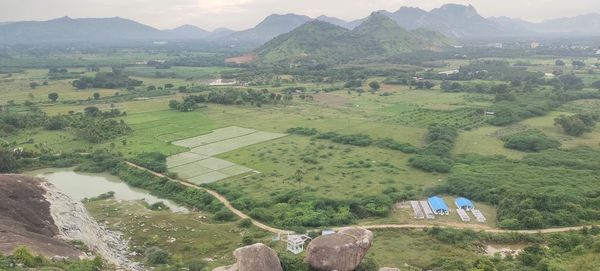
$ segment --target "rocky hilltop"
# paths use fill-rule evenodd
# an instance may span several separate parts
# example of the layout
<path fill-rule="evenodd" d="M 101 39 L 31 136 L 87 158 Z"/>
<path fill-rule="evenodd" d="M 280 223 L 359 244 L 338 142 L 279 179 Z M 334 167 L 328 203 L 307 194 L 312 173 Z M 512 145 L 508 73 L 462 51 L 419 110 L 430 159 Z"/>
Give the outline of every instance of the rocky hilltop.
<path fill-rule="evenodd" d="M 82 252 L 63 241 L 55 238 L 59 234 L 59 230 L 52 217 L 50 209 L 50 204 L 45 197 L 45 190 L 41 185 L 42 181 L 37 178 L 20 175 L 0 175 L 0 252 L 4 254 L 10 254 L 17 246 L 26 246 L 31 250 L 39 254 L 49 257 L 57 257 L 78 258 L 82 256 Z"/>

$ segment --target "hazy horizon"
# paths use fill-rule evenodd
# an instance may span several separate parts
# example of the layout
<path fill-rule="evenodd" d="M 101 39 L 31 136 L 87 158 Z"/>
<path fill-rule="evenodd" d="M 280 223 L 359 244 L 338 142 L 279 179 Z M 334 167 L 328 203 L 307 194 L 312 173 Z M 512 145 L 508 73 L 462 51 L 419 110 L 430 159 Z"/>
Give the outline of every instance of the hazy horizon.
<path fill-rule="evenodd" d="M 270 14 L 282 14 L 293 13 L 315 17 L 325 15 L 347 20 L 353 20 L 366 17 L 372 12 L 378 10 L 396 11 L 403 6 L 417 7 L 428 10 L 450 3 L 466 5 L 472 4 L 483 17 L 503 16 L 537 22 L 549 19 L 574 16 L 600 12 L 600 1 L 584 0 L 565 1 L 561 0 L 532 0 L 528 1 L 506 0 L 500 4 L 496 1 L 486 0 L 458 0 L 454 1 L 436 0 L 373 0 L 366 3 L 362 1 L 333 0 L 325 1 L 307 0 L 300 2 L 292 2 L 281 0 L 130 0 L 126 1 L 114 0 L 48 0 L 41 3 L 37 0 L 1 0 L 0 5 L 0 22 L 38 20 L 47 20 L 66 16 L 77 18 L 123 17 L 161 29 L 169 29 L 188 24 L 211 30 L 221 27 L 240 30 L 253 27 Z"/>

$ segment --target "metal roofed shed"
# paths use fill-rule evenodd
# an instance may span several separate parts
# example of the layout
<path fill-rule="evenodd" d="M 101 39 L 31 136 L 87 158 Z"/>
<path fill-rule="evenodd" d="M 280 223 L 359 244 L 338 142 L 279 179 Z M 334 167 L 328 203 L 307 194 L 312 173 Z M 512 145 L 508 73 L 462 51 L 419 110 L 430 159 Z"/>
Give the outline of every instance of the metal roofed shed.
<path fill-rule="evenodd" d="M 442 198 L 436 196 L 428 198 L 428 202 L 429 204 L 434 213 L 438 214 L 439 215 L 448 215 L 449 213 L 449 209 L 448 207 Z"/>
<path fill-rule="evenodd" d="M 468 199 L 461 197 L 455 199 L 455 203 L 457 208 L 462 209 L 466 211 L 471 211 L 475 209 L 475 207 L 473 203 Z"/>

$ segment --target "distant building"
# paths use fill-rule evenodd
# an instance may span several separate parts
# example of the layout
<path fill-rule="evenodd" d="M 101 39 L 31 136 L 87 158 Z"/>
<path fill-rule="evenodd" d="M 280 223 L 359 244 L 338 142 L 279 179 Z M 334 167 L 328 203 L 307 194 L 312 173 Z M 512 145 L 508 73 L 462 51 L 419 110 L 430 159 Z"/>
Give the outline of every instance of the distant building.
<path fill-rule="evenodd" d="M 532 42 L 530 45 L 530 46 L 531 49 L 535 49 L 539 47 L 540 47 L 540 43 L 536 42 Z"/>
<path fill-rule="evenodd" d="M 547 78 L 553 78 L 556 76 L 552 73 L 546 73 L 543 75 Z"/>
<path fill-rule="evenodd" d="M 436 196 L 428 198 L 428 202 L 429 204 L 434 213 L 440 215 L 448 215 L 449 213 L 449 209 L 445 202 L 442 198 Z"/>
<path fill-rule="evenodd" d="M 330 235 L 335 233 L 335 231 L 333 230 L 325 229 L 327 230 L 323 230 L 321 234 L 321 235 L 325 236 L 323 235 Z"/>
<path fill-rule="evenodd" d="M 462 209 L 467 211 L 471 211 L 475 209 L 475 207 L 473 203 L 468 199 L 461 197 L 455 199 L 455 203 L 457 208 Z"/>
<path fill-rule="evenodd" d="M 596 55 L 600 55 L 600 50 L 599 48 L 596 52 Z"/>

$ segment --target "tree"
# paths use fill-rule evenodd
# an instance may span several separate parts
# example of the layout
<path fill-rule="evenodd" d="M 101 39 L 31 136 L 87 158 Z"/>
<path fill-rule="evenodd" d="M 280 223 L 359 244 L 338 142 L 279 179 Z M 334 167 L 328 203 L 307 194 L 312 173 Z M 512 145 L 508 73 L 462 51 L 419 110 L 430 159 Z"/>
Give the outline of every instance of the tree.
<path fill-rule="evenodd" d="M 586 65 L 583 61 L 579 60 L 574 60 L 572 63 L 572 65 L 576 68 L 585 67 Z"/>
<path fill-rule="evenodd" d="M 170 89 L 174 87 L 174 85 L 170 83 L 168 83 L 164 85 L 165 90 L 166 89 Z"/>
<path fill-rule="evenodd" d="M 38 83 L 34 82 L 33 82 L 29 84 L 30 88 L 33 89 L 37 88 L 39 85 Z"/>
<path fill-rule="evenodd" d="M 96 93 L 93 93 L 93 98 L 96 100 L 100 99 L 100 95 L 97 91 Z"/>
<path fill-rule="evenodd" d="M 95 117 L 100 113 L 100 109 L 97 107 L 93 106 L 89 106 L 84 109 L 85 114 L 88 116 Z"/>
<path fill-rule="evenodd" d="M 600 91 L 600 80 L 598 81 L 593 82 L 591 86 L 594 88 L 599 89 Z"/>
<path fill-rule="evenodd" d="M 573 136 L 580 136 L 584 133 L 591 132 L 596 124 L 597 119 L 596 116 L 589 115 L 583 114 L 576 114 L 578 115 L 568 116 L 562 115 L 555 119 L 555 125 L 559 126 L 563 129 L 566 134 Z"/>
<path fill-rule="evenodd" d="M 378 91 L 380 89 L 380 85 L 377 81 L 373 81 L 369 83 L 369 87 L 374 91 Z"/>
<path fill-rule="evenodd" d="M 555 61 L 555 65 L 558 66 L 565 66 L 565 62 L 562 60 L 559 59 Z"/>
<path fill-rule="evenodd" d="M 17 163 L 13 152 L 9 150 L 4 148 L 0 148 L 0 173 L 8 173 L 12 172 L 17 169 Z"/>
<path fill-rule="evenodd" d="M 49 98 L 52 102 L 56 102 L 59 97 L 60 96 L 56 93 L 54 92 L 49 94 L 48 95 L 48 100 Z"/>

